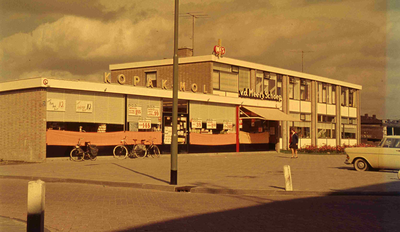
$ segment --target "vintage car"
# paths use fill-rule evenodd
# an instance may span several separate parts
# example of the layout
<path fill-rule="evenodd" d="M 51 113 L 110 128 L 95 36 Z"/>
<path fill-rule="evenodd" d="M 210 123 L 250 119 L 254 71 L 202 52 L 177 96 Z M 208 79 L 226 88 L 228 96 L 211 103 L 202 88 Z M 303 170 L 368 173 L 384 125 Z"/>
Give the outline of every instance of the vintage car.
<path fill-rule="evenodd" d="M 346 148 L 344 152 L 348 155 L 345 163 L 350 165 L 352 164 L 357 171 L 366 171 L 372 169 L 385 169 L 400 170 L 400 136 L 385 136 L 382 140 L 377 147 L 362 147 Z"/>

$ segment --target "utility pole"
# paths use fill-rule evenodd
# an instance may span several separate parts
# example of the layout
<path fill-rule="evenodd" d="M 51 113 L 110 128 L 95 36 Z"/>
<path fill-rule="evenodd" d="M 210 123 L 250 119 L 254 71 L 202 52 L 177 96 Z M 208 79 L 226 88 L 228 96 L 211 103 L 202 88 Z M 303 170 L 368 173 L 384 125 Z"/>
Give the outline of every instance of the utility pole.
<path fill-rule="evenodd" d="M 183 17 L 191 17 L 192 19 L 192 52 L 194 56 L 194 41 L 195 25 L 195 19 L 198 18 L 209 18 L 207 14 L 203 14 L 200 12 L 190 12 L 186 13 L 182 13 L 184 14 L 180 16 Z"/>
<path fill-rule="evenodd" d="M 303 63 L 304 53 L 309 53 L 314 51 L 306 51 L 302 50 L 300 51 L 292 51 L 290 52 L 302 53 L 302 72 L 304 72 L 303 69 Z"/>
<path fill-rule="evenodd" d="M 172 130 L 171 153 L 171 164 L 170 185 L 177 185 L 177 165 L 178 143 L 177 128 L 178 106 L 178 61 L 179 63 L 178 54 L 178 40 L 179 32 L 178 34 L 179 24 L 179 0 L 175 0 L 174 31 L 174 45 L 173 68 L 173 96 L 172 119 Z"/>

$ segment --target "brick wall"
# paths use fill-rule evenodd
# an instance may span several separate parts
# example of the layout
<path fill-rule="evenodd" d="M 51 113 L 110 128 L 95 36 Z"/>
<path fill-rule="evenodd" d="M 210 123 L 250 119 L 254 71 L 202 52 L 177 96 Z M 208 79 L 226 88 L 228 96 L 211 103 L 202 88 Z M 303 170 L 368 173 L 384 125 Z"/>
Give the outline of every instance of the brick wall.
<path fill-rule="evenodd" d="M 186 91 L 190 91 L 192 83 L 196 83 L 198 87 L 198 92 L 202 92 L 205 84 L 207 93 L 212 93 L 212 62 L 198 62 L 200 63 L 180 64 L 179 67 L 179 82 L 185 82 L 185 86 Z M 125 85 L 133 85 L 133 77 L 137 75 L 140 79 L 140 82 L 135 86 L 146 86 L 146 72 L 150 72 L 157 71 L 157 88 L 161 88 L 163 81 L 167 80 L 166 85 L 167 89 L 172 89 L 173 79 L 173 65 L 168 65 L 164 66 L 140 68 L 121 70 L 116 70 L 111 72 L 111 83 L 118 83 L 117 79 L 120 74 L 124 75 L 126 79 Z"/>
<path fill-rule="evenodd" d="M 4 92 L 0 93 L 0 159 L 7 160 L 12 160 L 32 162 L 43 161 L 46 157 L 46 93 L 45 89 L 32 89 L 28 90 L 23 90 Z"/>

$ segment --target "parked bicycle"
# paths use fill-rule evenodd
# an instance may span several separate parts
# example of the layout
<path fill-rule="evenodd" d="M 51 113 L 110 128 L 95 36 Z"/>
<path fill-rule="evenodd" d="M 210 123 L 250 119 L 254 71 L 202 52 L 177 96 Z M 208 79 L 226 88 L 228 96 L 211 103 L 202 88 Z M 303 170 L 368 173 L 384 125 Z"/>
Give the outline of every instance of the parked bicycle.
<path fill-rule="evenodd" d="M 93 161 L 97 159 L 98 149 L 96 145 L 91 145 L 91 143 L 89 142 L 85 142 L 86 151 L 83 150 L 80 146 L 81 140 L 83 140 L 83 138 L 79 138 L 78 142 L 74 149 L 71 150 L 70 155 L 70 159 L 74 161 L 84 161 L 85 159 L 89 159 Z"/>
<path fill-rule="evenodd" d="M 147 157 L 152 156 L 150 157 L 155 157 L 159 158 L 160 156 L 160 151 L 157 145 L 154 144 L 154 138 L 151 138 L 151 144 L 147 147 L 146 151 L 147 149 L 147 153 L 146 155 Z M 150 142 L 149 140 L 148 142 Z"/>
<path fill-rule="evenodd" d="M 142 141 L 141 145 L 136 143 L 137 139 L 132 139 L 136 142 L 132 145 L 128 145 L 126 142 L 126 137 L 124 137 L 121 141 L 122 144 L 115 147 L 114 146 L 113 153 L 114 157 L 118 159 L 124 159 L 128 157 L 133 158 L 146 156 L 147 151 L 144 142 L 146 140 L 140 140 Z"/>

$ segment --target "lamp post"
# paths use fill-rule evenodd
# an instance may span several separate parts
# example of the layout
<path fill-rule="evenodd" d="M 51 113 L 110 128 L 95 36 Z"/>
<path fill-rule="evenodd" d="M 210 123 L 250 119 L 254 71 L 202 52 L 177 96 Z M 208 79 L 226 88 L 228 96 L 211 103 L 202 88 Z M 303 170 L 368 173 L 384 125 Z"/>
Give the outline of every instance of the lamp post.
<path fill-rule="evenodd" d="M 177 185 L 177 162 L 178 146 L 177 127 L 178 105 L 178 43 L 179 11 L 179 0 L 175 0 L 175 7 L 174 30 L 174 46 L 173 69 L 173 96 L 172 119 L 172 130 L 171 153 L 171 164 L 170 185 Z"/>

